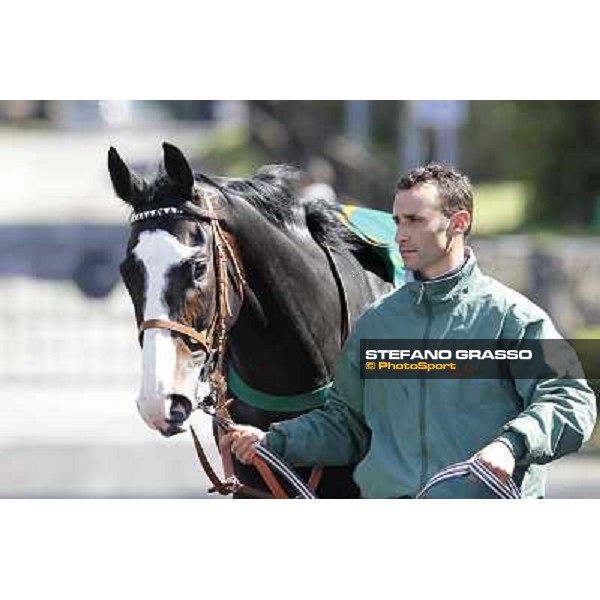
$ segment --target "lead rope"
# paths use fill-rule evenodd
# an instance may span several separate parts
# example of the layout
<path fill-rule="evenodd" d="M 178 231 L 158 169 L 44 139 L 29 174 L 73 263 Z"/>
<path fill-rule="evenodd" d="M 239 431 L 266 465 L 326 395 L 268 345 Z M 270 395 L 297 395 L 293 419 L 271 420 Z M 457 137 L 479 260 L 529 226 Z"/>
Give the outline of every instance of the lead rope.
<path fill-rule="evenodd" d="M 252 464 L 256 468 L 271 491 L 271 495 L 265 492 L 239 482 L 232 472 L 223 482 L 218 476 L 212 467 L 195 431 L 192 425 L 190 428 L 198 456 L 203 467 L 213 486 L 208 493 L 217 492 L 224 495 L 240 492 L 258 498 L 269 498 L 286 499 L 288 496 L 273 474 L 272 469 L 278 473 L 290 484 L 297 494 L 296 498 L 307 499 L 316 499 L 315 495 L 298 476 L 298 475 L 274 454 L 264 447 L 259 445 L 256 448 L 256 455 Z M 203 411 L 212 416 L 219 430 L 227 432 L 233 423 L 230 419 L 218 415 L 214 407 L 202 406 Z M 223 461 L 225 470 L 225 459 Z"/>
<path fill-rule="evenodd" d="M 428 491 L 435 486 L 449 480 L 471 476 L 482 484 L 497 497 L 503 499 L 521 499 L 521 494 L 519 489 L 511 478 L 505 483 L 497 476 L 483 463 L 478 458 L 474 457 L 467 461 L 453 464 L 445 468 L 430 479 L 420 492 L 416 496 L 417 500 L 423 498 Z"/>

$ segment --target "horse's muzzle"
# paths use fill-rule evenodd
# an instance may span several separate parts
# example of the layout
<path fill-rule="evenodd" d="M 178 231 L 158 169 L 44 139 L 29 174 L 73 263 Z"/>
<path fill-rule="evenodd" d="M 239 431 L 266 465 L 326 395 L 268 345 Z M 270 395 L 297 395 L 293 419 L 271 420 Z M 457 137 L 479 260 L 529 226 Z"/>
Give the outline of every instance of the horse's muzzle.
<path fill-rule="evenodd" d="M 168 416 L 165 420 L 167 427 L 160 429 L 161 434 L 166 437 L 171 437 L 186 430 L 184 426 L 183 426 L 191 414 L 193 406 L 190 400 L 186 397 L 180 394 L 170 394 L 168 397 L 171 403 Z"/>

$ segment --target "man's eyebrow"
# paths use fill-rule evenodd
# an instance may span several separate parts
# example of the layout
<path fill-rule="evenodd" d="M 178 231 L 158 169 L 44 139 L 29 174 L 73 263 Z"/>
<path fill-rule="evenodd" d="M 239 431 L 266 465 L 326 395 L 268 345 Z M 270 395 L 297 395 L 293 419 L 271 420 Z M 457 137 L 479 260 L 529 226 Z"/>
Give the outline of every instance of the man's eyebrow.
<path fill-rule="evenodd" d="M 400 217 L 405 218 L 417 218 L 420 216 L 418 212 L 413 212 L 411 213 L 401 213 Z M 399 219 L 399 215 L 393 214 L 393 220 L 397 223 Z"/>

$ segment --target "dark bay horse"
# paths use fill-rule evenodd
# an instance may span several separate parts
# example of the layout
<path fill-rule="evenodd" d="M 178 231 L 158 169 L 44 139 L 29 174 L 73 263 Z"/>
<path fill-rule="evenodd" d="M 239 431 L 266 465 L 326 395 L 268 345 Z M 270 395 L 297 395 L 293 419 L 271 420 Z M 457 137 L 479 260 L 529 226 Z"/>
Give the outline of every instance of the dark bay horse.
<path fill-rule="evenodd" d="M 233 420 L 265 429 L 273 422 L 292 418 L 322 403 L 333 372 L 335 360 L 350 326 L 369 303 L 394 287 L 385 267 L 361 239 L 341 223 L 337 206 L 305 195 L 302 173 L 287 166 L 265 166 L 249 179 L 210 177 L 194 172 L 180 149 L 164 143 L 164 166 L 150 183 L 131 171 L 113 147 L 108 154 L 109 171 L 116 194 L 132 208 L 131 231 L 126 257 L 121 266 L 122 277 L 132 300 L 141 337 L 143 373 L 137 405 L 144 422 L 167 437 L 182 431 L 197 402 L 198 390 L 215 359 L 216 338 L 223 342 L 219 352 L 224 355 Z M 320 497 L 356 497 L 357 490 L 351 479 L 351 466 L 337 466 L 326 469 L 318 491 Z M 239 481 L 264 488 L 253 469 L 236 463 L 235 470 Z"/>

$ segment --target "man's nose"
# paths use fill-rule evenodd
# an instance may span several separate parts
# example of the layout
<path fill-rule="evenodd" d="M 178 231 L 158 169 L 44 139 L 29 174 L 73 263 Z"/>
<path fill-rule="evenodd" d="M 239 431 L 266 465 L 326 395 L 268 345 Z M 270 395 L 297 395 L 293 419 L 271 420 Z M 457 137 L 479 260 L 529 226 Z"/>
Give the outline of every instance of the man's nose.
<path fill-rule="evenodd" d="M 398 245 L 405 243 L 408 241 L 408 237 L 405 231 L 401 229 L 401 228 L 398 224 L 396 232 L 395 241 Z"/>

